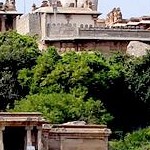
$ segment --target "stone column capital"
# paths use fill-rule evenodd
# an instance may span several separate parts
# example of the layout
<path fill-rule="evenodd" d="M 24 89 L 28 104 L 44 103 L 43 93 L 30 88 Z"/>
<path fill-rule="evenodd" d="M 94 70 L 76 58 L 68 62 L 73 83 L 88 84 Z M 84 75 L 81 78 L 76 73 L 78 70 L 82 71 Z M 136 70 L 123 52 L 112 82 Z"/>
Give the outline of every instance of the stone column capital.
<path fill-rule="evenodd" d="M 25 129 L 28 130 L 33 130 L 33 126 L 26 126 Z"/>
<path fill-rule="evenodd" d="M 37 126 L 36 129 L 38 130 L 42 130 L 42 126 Z"/>
<path fill-rule="evenodd" d="M 4 126 L 0 126 L 0 150 L 4 150 L 3 135 L 3 130 L 6 128 Z"/>
<path fill-rule="evenodd" d="M 5 126 L 0 126 L 0 131 L 4 131 L 5 130 Z"/>

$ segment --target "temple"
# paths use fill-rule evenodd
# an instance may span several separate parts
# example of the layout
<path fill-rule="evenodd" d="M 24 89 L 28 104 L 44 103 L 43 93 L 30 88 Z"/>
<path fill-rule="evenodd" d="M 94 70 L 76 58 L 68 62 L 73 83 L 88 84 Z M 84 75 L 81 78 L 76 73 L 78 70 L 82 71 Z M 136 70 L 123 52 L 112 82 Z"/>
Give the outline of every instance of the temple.
<path fill-rule="evenodd" d="M 53 46 L 61 53 L 69 51 L 99 51 L 106 54 L 110 54 L 115 51 L 126 53 L 128 44 L 132 41 L 138 41 L 145 42 L 150 45 L 150 30 L 148 30 L 150 26 L 150 21 L 148 17 L 141 17 L 138 21 L 134 19 L 124 19 L 120 8 L 115 8 L 107 15 L 106 19 L 100 19 L 101 13 L 97 8 L 98 4 L 98 0 L 43 0 L 40 6 L 33 4 L 31 12 L 17 17 L 16 22 L 16 29 L 18 33 L 28 35 L 36 35 L 38 38 L 39 49 L 43 50 L 49 46 Z"/>
<path fill-rule="evenodd" d="M 0 113 L 0 150 L 74 150 L 108 150 L 108 136 L 109 136 L 111 132 L 106 126 L 102 125 L 87 125 L 77 121 L 72 124 L 63 124 L 59 125 L 51 124 L 48 122 L 43 118 L 41 113 L 34 112 L 26 113 L 25 112 L 19 113 L 8 113 L 4 112 L 6 113 Z"/>
<path fill-rule="evenodd" d="M 0 3 L 0 32 L 2 32 L 10 30 L 15 30 L 16 28 L 16 16 L 21 15 L 21 13 L 18 13 L 16 9 L 16 7 L 15 0 L 6 0 L 5 3 L 1 2 Z"/>
<path fill-rule="evenodd" d="M 2 32 L 10 30 L 15 30 L 21 34 L 34 36 L 38 37 L 38 41 L 39 49 L 41 50 L 45 49 L 50 46 L 54 46 L 61 53 L 69 51 L 99 51 L 105 54 L 110 54 L 115 51 L 126 53 L 128 45 L 131 41 L 138 41 L 150 44 L 150 16 L 133 17 L 129 19 L 124 19 L 120 8 L 118 7 L 112 9 L 107 15 L 106 19 L 101 19 L 101 12 L 97 9 L 98 5 L 98 0 L 41 0 L 41 5 L 37 6 L 36 4 L 33 4 L 31 13 L 23 14 L 17 12 L 16 9 L 15 0 L 6 0 L 5 3 L 0 2 L 0 31 Z"/>
<path fill-rule="evenodd" d="M 107 15 L 106 19 L 103 21 L 103 25 L 106 27 L 118 29 L 120 28 L 121 29 L 138 29 L 149 30 L 150 28 L 150 16 L 133 17 L 132 17 L 129 19 L 124 19 L 120 8 L 119 7 L 117 8 L 113 8 L 112 11 L 110 11 Z"/>

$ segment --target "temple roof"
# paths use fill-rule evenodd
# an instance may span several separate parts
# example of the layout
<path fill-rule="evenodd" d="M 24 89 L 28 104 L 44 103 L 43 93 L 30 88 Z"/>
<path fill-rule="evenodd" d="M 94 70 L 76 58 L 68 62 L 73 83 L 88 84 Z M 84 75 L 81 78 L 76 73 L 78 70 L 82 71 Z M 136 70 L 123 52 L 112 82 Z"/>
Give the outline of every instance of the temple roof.
<path fill-rule="evenodd" d="M 57 12 L 55 13 L 60 14 L 92 14 L 99 15 L 102 14 L 97 11 L 94 11 L 89 8 L 79 8 L 65 7 L 57 7 Z M 44 13 L 42 12 L 47 13 L 54 13 L 53 7 L 47 6 L 49 7 L 41 7 L 37 9 L 34 11 L 32 12 L 34 13 L 39 12 Z"/>
<path fill-rule="evenodd" d="M 4 15 L 2 14 L 10 15 L 8 14 L 13 15 L 22 15 L 22 13 L 18 13 L 17 11 L 0 11 L 0 16 L 1 14 Z"/>
<path fill-rule="evenodd" d="M 18 112 L 20 113 L 16 112 L 0 112 L 0 125 L 9 126 L 25 126 L 30 124 L 31 125 L 43 125 L 41 124 L 46 123 L 45 119 L 43 118 L 41 113 L 35 112 Z"/>

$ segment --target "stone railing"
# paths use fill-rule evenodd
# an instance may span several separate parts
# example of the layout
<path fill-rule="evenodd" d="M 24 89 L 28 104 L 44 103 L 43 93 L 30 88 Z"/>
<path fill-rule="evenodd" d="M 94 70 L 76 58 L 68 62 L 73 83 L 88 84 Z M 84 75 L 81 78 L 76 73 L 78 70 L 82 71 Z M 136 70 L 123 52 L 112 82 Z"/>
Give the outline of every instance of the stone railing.
<path fill-rule="evenodd" d="M 146 30 L 134 29 L 107 29 L 95 28 L 81 29 L 80 27 L 79 32 L 79 37 L 95 37 L 110 38 L 123 38 L 127 39 L 130 38 L 128 39 L 133 38 L 142 38 L 140 39 L 146 38 L 150 38 L 150 31 Z"/>
<path fill-rule="evenodd" d="M 58 39 L 64 38 L 85 39 L 89 39 L 93 38 L 98 39 L 115 40 L 137 40 L 146 41 L 150 41 L 150 32 L 149 30 L 135 29 L 118 29 L 100 28 L 77 28 L 76 26 L 66 25 L 50 25 L 50 23 L 47 27 L 47 37 L 51 39 L 56 38 L 54 39 L 60 38 Z"/>

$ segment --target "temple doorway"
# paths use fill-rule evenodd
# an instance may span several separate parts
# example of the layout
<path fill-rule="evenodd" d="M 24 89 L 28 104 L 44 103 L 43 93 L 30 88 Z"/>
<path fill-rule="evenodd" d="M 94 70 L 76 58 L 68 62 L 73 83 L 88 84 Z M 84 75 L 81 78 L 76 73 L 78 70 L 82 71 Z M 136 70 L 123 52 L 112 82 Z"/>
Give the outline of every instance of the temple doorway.
<path fill-rule="evenodd" d="M 4 150 L 24 150 L 25 138 L 26 132 L 25 127 L 5 127 L 5 132 L 4 130 L 3 136 Z"/>

